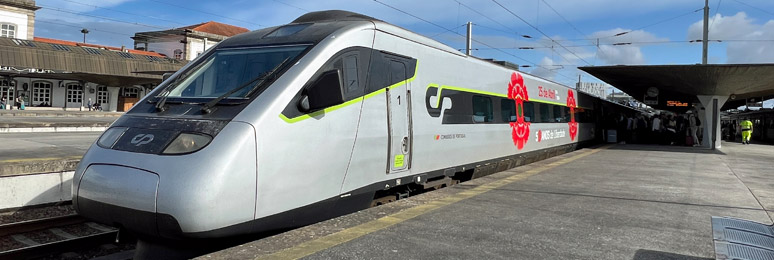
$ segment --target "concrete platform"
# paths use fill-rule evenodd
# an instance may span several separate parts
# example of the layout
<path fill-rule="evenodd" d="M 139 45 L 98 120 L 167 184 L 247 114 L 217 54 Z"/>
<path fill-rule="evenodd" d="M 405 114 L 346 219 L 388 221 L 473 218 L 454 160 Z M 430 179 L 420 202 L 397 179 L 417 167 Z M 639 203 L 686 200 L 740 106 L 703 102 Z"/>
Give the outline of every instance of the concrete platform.
<path fill-rule="evenodd" d="M 714 254 L 710 216 L 731 216 L 771 224 L 774 205 L 774 146 L 723 143 L 723 149 L 715 151 L 686 147 L 635 145 L 615 145 L 581 150 L 432 192 L 273 236 L 200 257 L 205 259 L 535 259 L 714 259 Z"/>
<path fill-rule="evenodd" d="M 0 177 L 7 176 L 37 173 L 43 173 L 73 171 L 77 163 L 88 148 L 99 136 L 101 132 L 87 132 L 83 133 L 8 133 L 0 134 Z"/>
<path fill-rule="evenodd" d="M 28 133 L 51 132 L 99 132 L 103 131 L 120 116 L 124 114 L 121 112 L 76 111 L 46 110 L 0 110 L 0 134 L 11 133 Z"/>
<path fill-rule="evenodd" d="M 48 108 L 46 109 L 9 110 L 11 109 L 0 110 L 0 117 L 117 117 L 124 114 L 121 112 L 92 111 L 66 111 L 59 109 Z"/>
<path fill-rule="evenodd" d="M 101 132 L 88 132 L 84 133 L 8 133 L 0 134 L 0 211 L 15 208 L 67 201 L 70 200 L 73 172 L 81 158 L 88 148 L 99 136 Z"/>

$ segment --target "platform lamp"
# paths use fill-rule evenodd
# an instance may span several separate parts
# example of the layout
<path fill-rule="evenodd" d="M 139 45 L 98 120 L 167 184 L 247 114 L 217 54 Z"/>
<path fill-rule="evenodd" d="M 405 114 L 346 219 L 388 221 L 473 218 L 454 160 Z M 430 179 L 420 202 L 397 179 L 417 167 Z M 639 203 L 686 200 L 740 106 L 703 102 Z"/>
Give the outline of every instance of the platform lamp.
<path fill-rule="evenodd" d="M 89 32 L 89 30 L 85 28 L 84 28 L 80 31 L 83 35 L 83 43 L 86 43 L 86 36 Z"/>

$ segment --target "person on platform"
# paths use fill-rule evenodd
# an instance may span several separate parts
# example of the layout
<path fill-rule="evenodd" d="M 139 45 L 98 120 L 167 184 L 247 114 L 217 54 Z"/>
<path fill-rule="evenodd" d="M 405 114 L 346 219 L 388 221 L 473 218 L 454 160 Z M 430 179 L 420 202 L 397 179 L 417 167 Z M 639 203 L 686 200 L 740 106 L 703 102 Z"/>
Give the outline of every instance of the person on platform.
<path fill-rule="evenodd" d="M 753 123 L 748 119 L 750 118 L 745 118 L 744 120 L 740 122 L 740 124 L 742 135 L 742 143 L 745 144 L 750 144 L 750 139 L 752 134 L 753 128 Z"/>
<path fill-rule="evenodd" d="M 93 106 L 91 98 L 88 98 L 87 104 L 88 110 L 88 111 L 92 111 L 92 107 L 93 109 L 92 104 Z"/>
<path fill-rule="evenodd" d="M 661 144 L 663 142 L 661 134 L 661 130 L 663 130 L 662 122 L 661 115 L 656 115 L 654 116 L 653 117 L 653 123 L 650 130 L 652 133 L 653 138 L 653 142 L 657 144 Z"/>
<path fill-rule="evenodd" d="M 697 132 L 699 127 L 697 123 L 697 119 L 695 114 L 691 111 L 687 111 L 687 112 L 689 116 L 689 127 L 688 129 L 689 133 L 693 140 L 693 146 L 700 146 L 699 140 L 698 139 Z"/>

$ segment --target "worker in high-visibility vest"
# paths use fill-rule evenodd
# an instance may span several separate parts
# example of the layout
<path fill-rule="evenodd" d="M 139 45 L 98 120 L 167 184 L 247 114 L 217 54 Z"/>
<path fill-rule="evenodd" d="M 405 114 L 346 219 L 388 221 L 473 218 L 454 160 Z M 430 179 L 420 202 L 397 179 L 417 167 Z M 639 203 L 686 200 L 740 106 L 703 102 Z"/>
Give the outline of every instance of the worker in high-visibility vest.
<path fill-rule="evenodd" d="M 740 124 L 742 135 L 742 143 L 745 144 L 749 144 L 753 129 L 753 123 L 748 119 L 744 119 L 744 120 L 740 122 Z"/>

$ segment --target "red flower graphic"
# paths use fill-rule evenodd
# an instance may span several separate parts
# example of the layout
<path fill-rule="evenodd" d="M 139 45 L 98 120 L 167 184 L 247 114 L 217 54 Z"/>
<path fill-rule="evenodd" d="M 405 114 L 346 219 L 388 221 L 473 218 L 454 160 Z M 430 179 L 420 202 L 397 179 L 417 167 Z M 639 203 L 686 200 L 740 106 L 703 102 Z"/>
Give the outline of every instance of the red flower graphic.
<path fill-rule="evenodd" d="M 511 76 L 511 80 L 508 86 L 508 98 L 519 101 L 519 99 L 528 101 L 529 100 L 526 86 L 524 84 L 523 77 L 518 73 L 513 73 Z"/>
<path fill-rule="evenodd" d="M 574 140 L 577 134 L 578 128 L 578 124 L 575 120 L 575 108 L 577 107 L 573 92 L 572 90 L 568 90 L 567 101 L 567 105 L 570 109 L 571 120 L 568 123 L 571 140 L 575 141 Z"/>
<path fill-rule="evenodd" d="M 528 101 L 528 93 L 522 76 L 518 73 L 513 72 L 511 76 L 511 79 L 508 85 L 508 98 L 514 100 L 517 111 L 517 118 L 516 122 L 511 122 L 510 125 L 512 129 L 512 138 L 515 146 L 517 146 L 517 149 L 521 150 L 527 142 L 529 137 L 529 131 L 530 122 L 525 122 L 523 113 L 524 109 L 523 101 Z"/>

